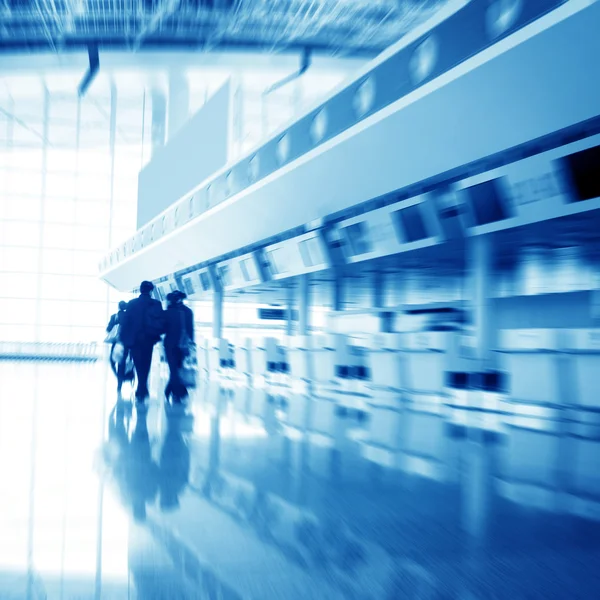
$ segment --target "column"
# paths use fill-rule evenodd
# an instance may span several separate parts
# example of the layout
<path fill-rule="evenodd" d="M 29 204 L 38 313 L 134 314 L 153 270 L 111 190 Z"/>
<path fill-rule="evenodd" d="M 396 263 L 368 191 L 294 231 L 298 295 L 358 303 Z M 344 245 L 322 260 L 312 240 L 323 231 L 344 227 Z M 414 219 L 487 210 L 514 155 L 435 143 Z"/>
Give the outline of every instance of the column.
<path fill-rule="evenodd" d="M 345 282 L 344 277 L 344 272 L 342 268 L 340 268 L 335 270 L 335 274 L 332 291 L 333 295 L 332 301 L 333 307 L 333 311 L 340 312 L 338 311 L 343 311 L 344 307 Z"/>
<path fill-rule="evenodd" d="M 374 271 L 372 274 L 372 308 L 378 309 L 381 308 L 385 308 L 386 299 L 385 296 L 386 291 L 385 289 L 386 279 L 385 272 L 381 271 Z"/>
<path fill-rule="evenodd" d="M 492 239 L 490 235 L 472 236 L 467 240 L 468 264 L 471 270 L 473 307 L 473 321 L 475 341 L 475 357 L 478 363 L 479 370 L 484 370 L 492 368 L 494 363 L 492 351 L 495 343 L 494 321 L 491 311 L 492 298 L 491 298 L 493 275 L 492 250 Z"/>
<path fill-rule="evenodd" d="M 166 137 L 167 104 L 165 95 L 160 89 L 153 89 L 151 93 L 152 124 L 151 131 L 151 141 L 152 155 L 154 155 L 156 151 L 164 145 Z"/>
<path fill-rule="evenodd" d="M 167 139 L 171 139 L 181 128 L 187 121 L 189 114 L 189 85 L 184 73 L 180 72 L 171 72 L 169 76 L 168 101 Z"/>
<path fill-rule="evenodd" d="M 306 274 L 298 277 L 298 309 L 299 313 L 298 332 L 299 335 L 304 336 L 309 335 L 310 327 L 310 275 Z"/>
<path fill-rule="evenodd" d="M 223 328 L 223 308 L 224 294 L 222 290 L 215 290 L 213 294 L 213 338 L 220 339 L 222 338 Z"/>
<path fill-rule="evenodd" d="M 293 320 L 294 304 L 294 284 L 293 280 L 289 280 L 287 284 L 286 295 L 287 305 L 286 334 L 288 336 L 292 336 L 294 333 L 294 324 Z"/>

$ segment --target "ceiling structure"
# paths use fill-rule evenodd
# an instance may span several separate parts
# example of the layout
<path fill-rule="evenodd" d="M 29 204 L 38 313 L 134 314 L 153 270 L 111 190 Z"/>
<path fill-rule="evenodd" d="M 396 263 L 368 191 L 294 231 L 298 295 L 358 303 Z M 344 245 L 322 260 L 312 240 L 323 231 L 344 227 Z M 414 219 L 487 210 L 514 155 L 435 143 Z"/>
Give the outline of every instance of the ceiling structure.
<path fill-rule="evenodd" d="M 268 52 L 303 49 L 331 55 L 375 55 L 436 12 L 448 0 L 0 0 L 0 52 L 41 51 L 62 52 L 96 43 L 103 49 L 114 48 L 131 50 L 181 47 L 207 51 L 226 48 L 253 48 Z"/>

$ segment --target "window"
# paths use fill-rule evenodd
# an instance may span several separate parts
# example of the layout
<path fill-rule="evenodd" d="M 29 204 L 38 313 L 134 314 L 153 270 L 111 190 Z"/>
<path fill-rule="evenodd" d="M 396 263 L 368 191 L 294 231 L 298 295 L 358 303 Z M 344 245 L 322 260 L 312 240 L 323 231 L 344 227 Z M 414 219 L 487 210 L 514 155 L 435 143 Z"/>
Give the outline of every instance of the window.
<path fill-rule="evenodd" d="M 36 310 L 36 299 L 8 299 L 4 298 L 0 300 L 0 322 L 10 324 L 26 324 L 35 322 Z"/>
<path fill-rule="evenodd" d="M 39 246 L 40 236 L 40 224 L 37 223 L 13 221 L 5 224 L 4 230 L 3 243 L 8 246 L 31 247 Z"/>
<path fill-rule="evenodd" d="M 42 205 L 40 195 L 35 196 L 29 196 L 17 197 L 15 196 L 5 197 L 4 206 L 4 215 L 7 220 L 39 221 L 42 215 Z"/>
<path fill-rule="evenodd" d="M 36 248 L 19 248 L 5 247 L 0 265 L 0 271 L 9 272 L 38 272 L 39 258 L 40 251 Z"/>
<path fill-rule="evenodd" d="M 43 244 L 45 248 L 70 249 L 74 249 L 74 230 L 73 226 L 68 225 L 48 224 L 44 226 L 43 235 Z"/>
<path fill-rule="evenodd" d="M 38 275 L 33 273 L 0 273 L 0 296 L 6 298 L 35 298 L 38 293 Z"/>

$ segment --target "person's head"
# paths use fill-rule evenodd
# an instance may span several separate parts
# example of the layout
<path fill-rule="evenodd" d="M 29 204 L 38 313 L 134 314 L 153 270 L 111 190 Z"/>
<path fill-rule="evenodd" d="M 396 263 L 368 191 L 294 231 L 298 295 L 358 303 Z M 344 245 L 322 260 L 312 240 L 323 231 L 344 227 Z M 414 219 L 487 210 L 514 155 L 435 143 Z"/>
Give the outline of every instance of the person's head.
<path fill-rule="evenodd" d="M 178 290 L 169 293 L 166 297 L 169 306 L 180 304 L 187 297 L 186 294 Z"/>
<path fill-rule="evenodd" d="M 119 311 L 125 311 L 127 307 L 127 302 L 123 301 L 120 301 L 118 305 Z"/>
<path fill-rule="evenodd" d="M 142 281 L 140 285 L 140 293 L 143 294 L 149 294 L 154 290 L 154 286 L 152 282 L 148 281 Z"/>

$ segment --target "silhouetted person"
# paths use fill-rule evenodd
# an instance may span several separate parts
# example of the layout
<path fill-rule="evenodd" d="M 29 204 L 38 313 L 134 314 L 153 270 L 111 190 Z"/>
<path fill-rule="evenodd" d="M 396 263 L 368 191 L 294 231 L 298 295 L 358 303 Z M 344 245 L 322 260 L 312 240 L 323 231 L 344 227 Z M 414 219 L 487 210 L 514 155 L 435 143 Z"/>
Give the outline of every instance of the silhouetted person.
<path fill-rule="evenodd" d="M 148 396 L 148 379 L 151 367 L 153 348 L 164 332 L 164 313 L 160 302 L 151 298 L 150 294 L 154 288 L 153 284 L 148 281 L 143 281 L 140 286 L 140 296 L 128 303 L 121 329 L 120 335 L 123 345 L 131 352 L 138 380 L 135 396 L 138 402 L 143 402 Z"/>
<path fill-rule="evenodd" d="M 171 395 L 173 403 L 179 403 L 188 396 L 187 388 L 180 376 L 180 369 L 189 350 L 189 344 L 194 342 L 194 319 L 192 310 L 182 303 L 186 296 L 182 291 L 174 291 L 167 295 L 167 302 L 165 335 L 163 343 L 170 374 L 165 393 L 167 401 Z"/>
<path fill-rule="evenodd" d="M 130 354 L 129 349 L 124 346 L 121 341 L 121 326 L 125 319 L 125 314 L 127 307 L 127 302 L 121 301 L 118 306 L 118 312 L 112 315 L 106 330 L 109 334 L 115 326 L 119 326 L 118 336 L 112 343 L 110 354 L 110 361 L 111 367 L 117 379 L 117 393 L 120 397 L 123 381 L 133 380 L 133 372 L 127 369 L 128 361 Z"/>

